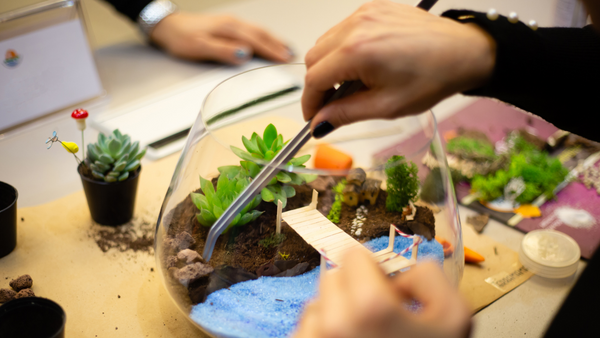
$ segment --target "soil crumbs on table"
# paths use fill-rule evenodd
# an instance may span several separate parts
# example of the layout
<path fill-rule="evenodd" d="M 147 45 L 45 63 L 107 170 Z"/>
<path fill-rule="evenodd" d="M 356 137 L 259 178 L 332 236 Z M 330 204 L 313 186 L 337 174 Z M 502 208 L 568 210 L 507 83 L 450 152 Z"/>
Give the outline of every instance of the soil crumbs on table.
<path fill-rule="evenodd" d="M 136 252 L 146 252 L 150 254 L 154 254 L 154 236 L 155 224 L 145 217 L 136 217 L 126 224 L 119 226 L 105 226 L 94 223 L 89 231 L 89 235 L 103 252 L 107 252 L 112 249 L 116 249 L 120 252 L 125 252 L 130 250 Z"/>

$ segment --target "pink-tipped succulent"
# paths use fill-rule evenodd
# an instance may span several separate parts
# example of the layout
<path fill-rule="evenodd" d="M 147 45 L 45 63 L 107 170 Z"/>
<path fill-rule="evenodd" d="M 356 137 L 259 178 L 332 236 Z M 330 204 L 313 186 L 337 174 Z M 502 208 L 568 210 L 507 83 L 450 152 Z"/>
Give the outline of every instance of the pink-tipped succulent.
<path fill-rule="evenodd" d="M 85 152 L 84 135 L 84 131 L 86 128 L 86 120 L 89 115 L 87 111 L 81 108 L 74 110 L 71 115 L 72 118 L 76 120 L 77 126 L 77 128 L 81 131 L 82 135 L 82 146 L 83 156 L 85 160 Z"/>

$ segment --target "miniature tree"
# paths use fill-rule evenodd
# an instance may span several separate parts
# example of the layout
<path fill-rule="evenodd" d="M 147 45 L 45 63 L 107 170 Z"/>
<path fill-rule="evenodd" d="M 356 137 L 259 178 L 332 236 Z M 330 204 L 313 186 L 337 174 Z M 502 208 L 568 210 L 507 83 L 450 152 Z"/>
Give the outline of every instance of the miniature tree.
<path fill-rule="evenodd" d="M 343 194 L 344 187 L 346 186 L 346 180 L 342 179 L 340 182 L 335 185 L 332 189 L 335 195 L 335 199 L 327 216 L 328 219 L 332 222 L 338 224 L 340 223 L 341 209 L 342 208 Z"/>
<path fill-rule="evenodd" d="M 404 156 L 393 155 L 387 162 L 385 168 L 385 172 L 387 176 L 387 191 L 386 208 L 391 211 L 395 211 L 402 212 L 402 209 L 408 205 L 409 201 L 414 201 L 417 197 L 419 186 L 418 174 L 418 169 L 413 162 L 407 163 Z"/>

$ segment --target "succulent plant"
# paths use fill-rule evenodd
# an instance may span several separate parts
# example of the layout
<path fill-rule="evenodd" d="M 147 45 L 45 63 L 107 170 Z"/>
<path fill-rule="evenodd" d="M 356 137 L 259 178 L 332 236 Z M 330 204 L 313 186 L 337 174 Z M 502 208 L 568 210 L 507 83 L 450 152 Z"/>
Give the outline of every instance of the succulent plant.
<path fill-rule="evenodd" d="M 193 202 L 200 211 L 197 215 L 197 221 L 201 224 L 210 228 L 222 214 L 237 197 L 249 184 L 249 179 L 240 174 L 230 177 L 226 174 L 221 174 L 218 179 L 216 191 L 214 188 L 212 182 L 200 176 L 201 189 L 203 193 L 191 193 L 190 196 Z M 228 226 L 226 230 L 234 226 L 240 226 L 248 223 L 259 217 L 263 213 L 254 209 L 261 203 L 261 199 L 258 195 L 242 209 Z"/>
<path fill-rule="evenodd" d="M 232 151 L 244 161 L 239 161 L 243 170 L 236 166 L 228 166 L 219 168 L 220 173 L 227 172 L 231 177 L 237 170 L 251 177 L 255 178 L 261 170 L 264 165 L 269 163 L 287 142 L 284 142 L 282 134 L 278 134 L 276 128 L 272 123 L 265 128 L 262 139 L 255 131 L 249 139 L 242 135 L 243 144 L 247 151 L 231 146 Z M 295 189 L 287 184 L 299 185 L 310 182 L 316 178 L 316 175 L 306 174 L 301 174 L 279 171 L 277 174 L 261 192 L 261 196 L 264 201 L 277 203 L 280 199 L 284 208 L 287 202 L 287 198 L 295 196 Z M 310 155 L 304 155 L 289 161 L 287 165 L 296 168 L 305 168 L 304 164 L 310 159 Z"/>
<path fill-rule="evenodd" d="M 131 143 L 129 135 L 122 135 L 118 129 L 115 129 L 108 137 L 101 132 L 98 136 L 98 142 L 94 143 L 88 144 L 88 153 L 85 161 L 91 170 L 94 177 L 98 179 L 102 179 L 107 182 L 111 182 L 122 181 L 128 178 L 130 172 L 136 170 L 140 165 L 140 160 L 146 154 L 146 149 L 140 149 L 138 141 Z"/>

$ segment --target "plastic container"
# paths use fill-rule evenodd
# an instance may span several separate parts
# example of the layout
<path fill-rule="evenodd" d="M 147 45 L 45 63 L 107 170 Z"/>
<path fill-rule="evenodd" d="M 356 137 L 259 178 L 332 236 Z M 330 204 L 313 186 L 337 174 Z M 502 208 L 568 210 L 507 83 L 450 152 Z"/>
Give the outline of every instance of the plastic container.
<path fill-rule="evenodd" d="M 550 230 L 534 230 L 525 235 L 521 244 L 519 252 L 519 258 L 524 267 L 530 271 L 540 276 L 547 278 L 565 278 L 574 274 L 577 270 L 581 252 L 579 247 L 573 238 L 561 232 Z"/>
<path fill-rule="evenodd" d="M 437 260 L 452 282 L 457 286 L 465 266 L 460 224 L 454 193 L 435 119 L 431 112 L 391 121 L 367 121 L 340 128 L 320 140 L 311 139 L 294 157 L 311 156 L 304 167 L 290 164 L 279 168 L 283 174 L 276 184 L 286 191 L 286 205 L 282 205 L 282 214 L 306 206 L 327 230 L 317 229 L 311 220 L 305 233 L 299 224 L 282 216 L 281 231 L 285 238 L 277 237 L 278 206 L 272 201 L 262 201 L 254 210 L 262 213 L 254 220 L 240 226 L 233 226 L 218 238 L 209 263 L 201 259 L 210 226 L 201 225 L 198 215 L 202 213 L 191 197 L 201 206 L 201 198 L 190 193 L 201 193 L 201 179 L 217 181 L 221 171 L 233 180 L 239 179 L 239 161 L 248 161 L 264 167 L 269 162 L 256 160 L 257 155 L 242 160 L 240 150 L 248 151 L 242 137 L 252 142 L 254 132 L 263 140 L 272 139 L 265 131 L 271 123 L 286 141 L 295 136 L 306 123 L 303 119 L 300 101 L 305 75 L 305 64 L 264 67 L 243 73 L 220 83 L 205 99 L 202 110 L 189 135 L 163 204 L 156 231 L 155 252 L 158 267 L 169 293 L 178 307 L 199 327 L 211 335 L 231 337 L 281 337 L 290 335 L 307 300 L 314 295 L 318 287 L 321 242 L 315 238 L 330 240 L 325 234 L 343 232 L 348 244 L 365 242 L 372 251 L 383 250 L 389 243 L 390 226 L 394 221 L 405 233 L 416 232 L 422 235 L 423 242 L 418 246 L 417 265 L 424 256 Z M 367 197 L 356 207 L 342 206 L 340 225 L 325 220 L 334 200 L 333 187 L 348 174 L 349 170 L 327 170 L 314 168 L 316 150 L 323 142 L 352 156 L 354 166 L 364 169 L 368 179 L 380 180 L 382 188 L 373 206 Z M 416 218 L 425 217 L 428 225 L 412 223 L 408 226 L 400 211 L 386 212 L 386 196 L 390 191 L 386 169 L 405 168 L 413 166 L 417 171 L 410 180 L 415 190 Z M 298 175 L 319 175 L 318 180 L 292 185 L 294 196 L 287 186 L 285 175 L 296 180 Z M 412 244 L 414 239 L 395 235 L 394 252 L 399 252 Z M 433 237 L 432 229 L 439 236 L 450 242 L 456 250 L 444 257 L 443 248 Z M 431 171 L 422 163 L 425 158 L 435 159 L 439 164 L 439 169 Z M 325 250 L 330 259 L 343 249 L 344 245 Z M 365 184 L 352 183 L 360 193 L 367 192 Z M 388 161 L 393 155 L 403 155 L 405 159 Z M 268 153 L 256 140 L 260 152 Z M 260 199 L 269 199 L 268 193 L 263 196 L 261 191 Z M 225 187 L 223 180 L 217 191 Z M 317 204 L 311 204 L 315 195 Z"/>
<path fill-rule="evenodd" d="M 18 193 L 16 189 L 7 183 L 0 182 L 0 258 L 4 257 L 12 252 L 16 246 L 17 242 L 17 205 Z"/>
<path fill-rule="evenodd" d="M 78 168 L 90 212 L 93 220 L 102 225 L 116 226 L 129 222 L 133 216 L 141 166 L 126 180 L 119 182 L 106 182 L 88 178 L 81 174 L 81 163 Z"/>
<path fill-rule="evenodd" d="M 0 335 L 4 338 L 63 338 L 66 319 L 66 315 L 63 309 L 56 303 L 48 299 L 36 297 L 27 297 L 10 301 L 0 306 Z"/>

